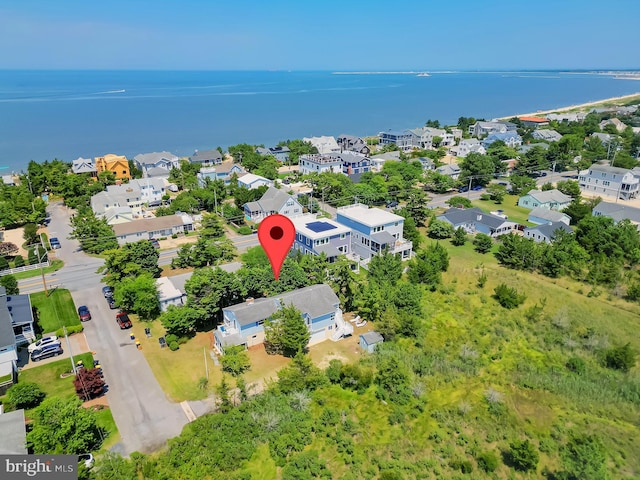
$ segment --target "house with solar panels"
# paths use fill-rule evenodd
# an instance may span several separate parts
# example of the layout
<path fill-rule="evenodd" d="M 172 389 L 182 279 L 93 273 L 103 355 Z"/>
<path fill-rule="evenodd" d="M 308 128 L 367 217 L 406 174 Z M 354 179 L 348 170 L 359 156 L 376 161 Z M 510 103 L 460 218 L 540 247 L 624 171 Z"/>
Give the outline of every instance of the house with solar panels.
<path fill-rule="evenodd" d="M 291 218 L 296 230 L 296 238 L 292 247 L 293 251 L 298 251 L 304 254 L 315 255 L 325 254 L 329 262 L 333 262 L 341 255 L 349 255 L 351 252 L 351 229 L 333 220 L 324 218 L 318 219 L 314 214 L 305 214 L 307 215 Z"/>
<path fill-rule="evenodd" d="M 371 257 L 385 251 L 397 255 L 403 260 L 409 260 L 412 255 L 412 242 L 403 238 L 403 232 L 404 218 L 388 211 L 377 208 L 370 208 L 364 204 L 355 204 L 337 208 L 336 222 L 351 229 L 351 252 L 357 256 L 362 264 L 367 264 Z"/>

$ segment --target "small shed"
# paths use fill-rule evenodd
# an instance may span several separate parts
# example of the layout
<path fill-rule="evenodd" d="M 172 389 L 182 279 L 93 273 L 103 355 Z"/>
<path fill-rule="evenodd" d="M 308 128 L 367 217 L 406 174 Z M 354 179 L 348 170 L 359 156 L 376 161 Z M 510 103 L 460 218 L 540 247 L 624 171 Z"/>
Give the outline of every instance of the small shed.
<path fill-rule="evenodd" d="M 373 353 L 375 349 L 378 344 L 383 342 L 384 340 L 381 334 L 375 331 L 371 331 L 360 335 L 360 342 L 359 342 L 361 349 L 370 353 Z"/>

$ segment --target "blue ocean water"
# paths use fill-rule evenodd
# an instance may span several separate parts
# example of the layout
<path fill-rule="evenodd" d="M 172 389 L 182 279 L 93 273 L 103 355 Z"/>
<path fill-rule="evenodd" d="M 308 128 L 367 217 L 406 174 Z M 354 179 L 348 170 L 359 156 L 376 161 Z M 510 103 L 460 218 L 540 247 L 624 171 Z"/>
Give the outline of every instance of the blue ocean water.
<path fill-rule="evenodd" d="M 308 136 L 341 134 L 372 135 L 384 130 L 412 128 L 422 125 L 429 118 L 455 124 L 459 115 L 489 118 L 552 108 L 638 92 L 640 83 L 602 75 L 553 72 L 433 72 L 430 77 L 390 74 L 360 75 L 341 75 L 330 72 L 107 71 L 0 71 L 0 161 L 1 173 L 24 170 L 29 160 L 43 161 L 58 158 L 69 161 L 78 157 L 93 157 L 109 153 L 124 154 L 131 158 L 139 153 L 167 150 L 181 156 L 191 155 L 194 150 L 228 146 L 243 142 L 270 145 L 282 140 Z"/>

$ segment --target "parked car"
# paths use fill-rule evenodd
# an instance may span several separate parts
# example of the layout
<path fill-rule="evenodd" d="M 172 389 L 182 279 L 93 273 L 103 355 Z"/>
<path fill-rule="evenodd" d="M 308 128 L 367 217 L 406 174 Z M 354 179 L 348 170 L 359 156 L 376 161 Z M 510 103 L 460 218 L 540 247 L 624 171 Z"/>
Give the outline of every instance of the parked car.
<path fill-rule="evenodd" d="M 51 344 L 39 349 L 32 351 L 30 356 L 31 360 L 35 362 L 38 361 L 55 356 L 62 355 L 63 351 L 62 347 L 58 344 Z"/>
<path fill-rule="evenodd" d="M 40 349 L 48 345 L 60 345 L 60 342 L 57 336 L 47 336 L 42 338 L 36 342 L 30 344 L 27 349 L 28 352 L 31 353 L 36 350 Z"/>
<path fill-rule="evenodd" d="M 117 307 L 115 300 L 112 295 L 108 297 L 106 297 L 107 302 L 110 309 L 116 309 Z"/>
<path fill-rule="evenodd" d="M 113 296 L 113 291 L 112 287 L 108 286 L 106 286 L 102 288 L 102 292 L 105 298 L 108 298 Z"/>
<path fill-rule="evenodd" d="M 116 320 L 121 329 L 125 329 L 132 328 L 132 324 L 126 312 L 121 312 L 116 315 Z"/>
<path fill-rule="evenodd" d="M 88 307 L 83 305 L 83 306 L 78 307 L 78 311 L 79 317 L 81 321 L 87 321 L 92 319 L 91 314 L 88 308 Z"/>
<path fill-rule="evenodd" d="M 483 189 L 483 186 L 479 185 L 476 185 L 472 187 L 473 192 L 474 191 L 478 191 Z"/>
<path fill-rule="evenodd" d="M 57 237 L 51 237 L 49 241 L 52 249 L 57 249 L 61 248 L 61 246 L 60 242 Z"/>
<path fill-rule="evenodd" d="M 156 239 L 150 239 L 150 241 L 153 247 L 159 249 L 160 247 L 159 241 Z"/>
<path fill-rule="evenodd" d="M 386 203 L 386 207 L 389 208 L 394 208 L 398 206 L 398 202 L 396 201 L 387 201 Z"/>
<path fill-rule="evenodd" d="M 468 191 L 469 190 L 468 186 L 463 186 L 458 189 L 459 194 L 460 193 L 463 193 Z"/>

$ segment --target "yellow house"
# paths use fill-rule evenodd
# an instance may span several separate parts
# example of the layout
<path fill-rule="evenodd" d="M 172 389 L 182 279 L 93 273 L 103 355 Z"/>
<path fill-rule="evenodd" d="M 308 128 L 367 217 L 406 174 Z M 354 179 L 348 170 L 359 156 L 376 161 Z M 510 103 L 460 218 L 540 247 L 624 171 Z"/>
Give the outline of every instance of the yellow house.
<path fill-rule="evenodd" d="M 113 154 L 108 154 L 104 156 L 95 158 L 95 165 L 98 173 L 105 171 L 109 171 L 114 173 L 116 179 L 131 179 L 128 160 L 125 156 L 121 156 Z"/>

